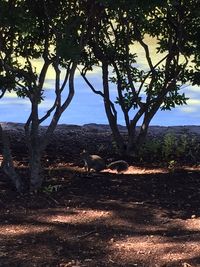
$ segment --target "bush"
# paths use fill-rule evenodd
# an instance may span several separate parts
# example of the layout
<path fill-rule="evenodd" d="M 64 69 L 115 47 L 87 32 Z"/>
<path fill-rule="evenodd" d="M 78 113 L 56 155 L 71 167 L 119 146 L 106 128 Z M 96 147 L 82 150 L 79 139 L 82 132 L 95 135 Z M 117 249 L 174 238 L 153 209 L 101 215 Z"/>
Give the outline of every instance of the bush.
<path fill-rule="evenodd" d="M 146 161 L 144 162 L 149 162 L 158 161 L 158 155 L 160 155 L 161 151 L 161 141 L 158 139 L 152 138 L 154 139 L 148 140 L 140 147 L 138 154 L 139 161 L 141 162 Z"/>
<path fill-rule="evenodd" d="M 168 133 L 162 137 L 158 138 L 148 139 L 145 144 L 140 147 L 137 157 L 140 162 L 155 162 L 164 163 L 168 165 L 171 162 L 181 163 L 196 164 L 200 162 L 200 144 L 199 139 L 195 136 L 190 136 L 187 132 L 180 135 L 176 135 L 172 133 Z"/>

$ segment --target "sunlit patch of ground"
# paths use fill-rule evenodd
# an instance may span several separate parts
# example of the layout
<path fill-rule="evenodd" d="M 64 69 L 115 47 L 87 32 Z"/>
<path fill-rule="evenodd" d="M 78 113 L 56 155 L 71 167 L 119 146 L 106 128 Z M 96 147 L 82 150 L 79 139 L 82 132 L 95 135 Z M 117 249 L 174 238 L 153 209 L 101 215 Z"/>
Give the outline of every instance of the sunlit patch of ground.
<path fill-rule="evenodd" d="M 128 174 L 149 174 L 153 173 L 151 174 L 163 173 L 167 173 L 170 171 L 166 168 L 154 168 L 156 167 L 149 168 L 141 167 L 129 166 L 128 170 L 125 172 L 123 173 Z"/>
<path fill-rule="evenodd" d="M 112 258 L 114 262 L 120 261 L 125 267 L 128 263 L 134 264 L 138 267 L 137 262 L 144 256 L 146 263 L 146 267 L 149 262 L 149 266 L 165 266 L 166 262 L 170 265 L 170 262 L 176 262 L 178 261 L 183 263 L 193 258 L 199 257 L 200 253 L 200 249 L 199 242 L 200 234 L 196 235 L 197 241 L 192 240 L 194 236 L 188 237 L 183 242 L 182 237 L 178 238 L 176 236 L 172 237 L 165 237 L 157 235 L 144 236 L 138 237 L 128 237 L 122 240 L 111 240 Z"/>
<path fill-rule="evenodd" d="M 87 210 L 83 209 L 75 209 L 70 211 L 70 210 L 67 209 L 62 212 L 59 213 L 59 210 L 54 214 L 55 211 L 53 211 L 49 214 L 41 214 L 39 218 L 40 221 L 44 222 L 57 223 L 76 224 L 82 224 L 86 223 L 88 224 L 103 220 L 108 219 L 112 216 L 112 212 L 107 211 L 103 211 L 88 209 Z"/>
<path fill-rule="evenodd" d="M 165 223 L 161 223 L 158 225 L 151 225 L 151 223 L 145 227 L 141 225 L 142 227 L 132 225 L 136 233 L 134 236 L 128 235 L 122 237 L 114 236 L 110 240 L 110 257 L 113 262 L 121 262 L 122 266 L 133 264 L 130 266 L 144 266 L 137 263 L 141 261 L 142 256 L 145 260 L 145 266 L 171 266 L 170 263 L 174 266 L 200 266 L 198 265 L 191 265 L 187 262 L 195 258 L 199 258 L 200 252 L 200 219 L 194 219 L 169 221 Z"/>
<path fill-rule="evenodd" d="M 29 234 L 36 234 L 50 230 L 49 229 L 49 227 L 41 226 L 43 227 L 39 226 L 27 224 L 23 225 L 17 225 L 7 224 L 9 225 L 0 226 L 0 239 L 3 235 L 4 236 L 8 237 L 21 236 Z"/>

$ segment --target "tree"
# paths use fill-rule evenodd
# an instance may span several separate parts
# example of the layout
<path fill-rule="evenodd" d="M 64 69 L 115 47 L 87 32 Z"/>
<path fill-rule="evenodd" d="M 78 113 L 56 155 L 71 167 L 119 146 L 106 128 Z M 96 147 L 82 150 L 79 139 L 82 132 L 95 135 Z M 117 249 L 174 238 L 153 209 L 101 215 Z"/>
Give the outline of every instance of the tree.
<path fill-rule="evenodd" d="M 190 63 L 190 69 L 189 67 L 186 74 L 187 80 L 191 81 L 192 85 L 200 85 L 200 10 L 199 1 L 196 0 L 190 1 L 186 3 L 187 10 L 189 9 L 191 13 L 187 22 L 187 30 L 184 37 L 185 39 L 185 53 L 186 53 L 192 56 L 192 59 Z"/>
<path fill-rule="evenodd" d="M 92 90 L 103 97 L 105 109 L 114 139 L 118 147 L 121 154 L 129 154 L 137 150 L 145 140 L 150 122 L 159 109 L 164 110 L 173 108 L 177 105 L 185 104 L 187 99 L 184 94 L 180 92 L 181 86 L 189 80 L 187 75 L 189 63 L 189 59 L 192 55 L 191 51 L 188 51 L 187 36 L 191 29 L 188 29 L 188 24 L 193 16 L 197 18 L 191 4 L 197 4 L 198 0 L 184 1 L 133 1 L 125 0 L 117 1 L 107 0 L 107 1 L 96 1 L 96 12 L 94 15 L 93 28 L 91 34 L 88 51 L 89 51 L 88 60 L 81 72 L 83 77 Z M 87 78 L 87 71 L 91 69 L 95 63 L 102 68 L 103 91 L 97 91 Z M 117 113 L 115 105 L 118 103 L 124 115 L 125 124 L 128 132 L 128 139 L 126 142 L 118 129 L 117 120 Z M 146 64 L 144 68 L 138 65 L 138 61 L 137 50 L 134 49 L 135 45 L 140 45 L 144 52 L 146 59 Z M 153 37 L 157 42 L 156 47 L 158 58 L 156 62 L 153 60 L 147 37 Z M 117 99 L 115 103 L 111 101 L 110 94 L 110 81 L 116 84 Z M 141 126 L 137 134 L 136 127 L 141 120 Z M 112 68 L 113 74 L 109 75 Z"/>
<path fill-rule="evenodd" d="M 19 97 L 28 98 L 31 104 L 31 110 L 25 125 L 26 142 L 29 150 L 30 184 L 30 190 L 35 191 L 41 186 L 43 179 L 41 172 L 41 157 L 63 112 L 69 105 L 74 95 L 74 75 L 87 39 L 88 23 L 88 19 L 81 9 L 82 1 L 43 0 L 39 1 L 21 0 L 8 0 L 10 1 L 1 0 L 0 5 L 0 78 L 2 93 L 6 90 L 14 90 Z M 40 117 L 39 112 L 40 103 L 44 100 L 44 85 L 47 75 L 47 71 L 51 67 L 55 74 L 55 98 L 51 107 L 44 116 Z M 44 133 L 40 133 L 40 124 L 50 117 L 52 120 Z M 3 166 L 7 168 L 7 174 L 10 170 L 10 176 L 13 177 L 13 168 L 5 156 Z M 34 66 L 34 60 L 42 59 L 42 68 L 38 71 Z M 61 70 L 65 72 L 64 79 L 61 78 Z M 17 189 L 22 192 L 23 183 Z"/>

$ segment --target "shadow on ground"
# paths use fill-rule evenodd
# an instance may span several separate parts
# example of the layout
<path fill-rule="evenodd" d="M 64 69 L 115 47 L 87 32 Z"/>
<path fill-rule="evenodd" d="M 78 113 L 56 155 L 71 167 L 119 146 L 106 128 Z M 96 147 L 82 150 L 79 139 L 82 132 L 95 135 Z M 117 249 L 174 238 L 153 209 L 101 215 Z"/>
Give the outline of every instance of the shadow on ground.
<path fill-rule="evenodd" d="M 84 173 L 80 168 L 66 165 L 58 168 L 47 169 L 45 174 L 48 179 L 43 189 L 47 188 L 47 184 L 58 185 L 57 191 L 48 192 L 44 190 L 37 195 L 29 195 L 19 196 L 2 181 L 0 185 L 1 194 L 0 199 L 1 212 L 0 217 L 0 266 L 6 267 L 10 266 L 14 267 L 43 266 L 100 267 L 110 266 L 114 267 L 127 266 L 143 266 L 147 267 L 162 266 L 200 266 L 200 249 L 199 245 L 200 239 L 200 210 L 199 206 L 200 198 L 200 186 L 199 171 L 178 170 L 172 173 L 162 172 L 117 174 L 107 172 L 88 174 Z"/>

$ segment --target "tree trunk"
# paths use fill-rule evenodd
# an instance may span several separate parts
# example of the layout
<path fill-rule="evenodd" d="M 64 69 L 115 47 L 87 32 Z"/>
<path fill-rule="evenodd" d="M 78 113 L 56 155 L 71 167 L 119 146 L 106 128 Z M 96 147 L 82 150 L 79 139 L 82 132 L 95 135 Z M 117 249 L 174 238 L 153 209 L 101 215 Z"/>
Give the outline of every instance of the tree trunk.
<path fill-rule="evenodd" d="M 116 114 L 113 114 L 111 106 L 110 98 L 109 94 L 108 69 L 108 65 L 106 62 L 102 62 L 103 87 L 104 93 L 104 104 L 106 113 L 109 123 L 111 129 L 113 134 L 114 139 L 119 150 L 120 154 L 124 155 L 125 153 L 126 155 L 126 147 L 123 139 L 119 131 L 117 124 L 117 118 Z"/>
<path fill-rule="evenodd" d="M 1 166 L 6 175 L 9 177 L 12 183 L 15 187 L 16 189 L 19 193 L 23 193 L 25 191 L 26 187 L 25 188 L 25 183 L 22 179 L 16 172 L 15 170 L 13 161 L 10 148 L 9 139 L 6 133 L 2 128 L 1 123 L 0 125 L 0 136 L 2 140 L 3 149 L 2 154 L 3 152 L 3 161 Z"/>
<path fill-rule="evenodd" d="M 138 112 L 135 116 L 135 118 L 131 121 L 129 134 L 128 139 L 127 150 L 127 154 L 129 155 L 133 152 L 137 153 L 140 148 L 144 143 L 145 142 L 149 127 L 149 125 L 152 119 L 158 110 L 163 100 L 163 98 L 166 94 L 167 92 L 166 88 L 163 93 L 159 98 L 158 100 L 150 110 L 147 110 L 144 105 Z M 140 128 L 139 134 L 136 135 L 136 124 L 143 114 L 144 114 L 144 117 L 142 125 Z"/>
<path fill-rule="evenodd" d="M 43 177 L 41 174 L 41 156 L 42 152 L 41 152 L 39 147 L 34 147 L 31 152 L 30 159 L 30 163 L 29 161 L 30 167 L 30 191 L 37 191 L 41 186 L 43 181 Z"/>
<path fill-rule="evenodd" d="M 131 128 L 130 126 L 130 129 L 128 133 L 128 138 L 127 147 L 126 151 L 127 155 L 133 155 L 137 153 L 136 137 L 136 126 L 132 126 Z"/>
<path fill-rule="evenodd" d="M 67 72 L 66 81 L 69 74 L 69 91 L 68 95 L 65 100 L 61 106 L 61 96 L 63 89 L 59 87 L 60 75 L 59 69 L 57 65 L 56 68 L 57 71 L 56 76 L 56 81 L 57 85 L 56 88 L 56 92 L 57 96 L 55 106 L 55 111 L 49 126 L 48 126 L 46 131 L 40 136 L 39 129 L 40 123 L 44 121 L 52 112 L 47 112 L 47 117 L 46 115 L 41 119 L 39 119 L 38 110 L 38 103 L 37 90 L 35 90 L 36 94 L 32 100 L 31 98 L 32 105 L 32 109 L 31 114 L 25 126 L 25 131 L 27 144 L 29 149 L 29 156 L 30 178 L 30 191 L 37 191 L 41 186 L 43 181 L 43 177 L 41 172 L 42 170 L 41 162 L 42 156 L 56 127 L 61 115 L 71 102 L 74 95 L 74 78 L 75 72 L 77 65 L 77 61 L 74 61 L 71 66 L 69 72 Z"/>
<path fill-rule="evenodd" d="M 30 120 L 28 120 L 26 125 L 25 126 L 26 141 L 29 149 L 29 160 L 30 180 L 30 191 L 36 191 L 40 188 L 43 181 L 43 177 L 41 175 L 41 159 L 42 153 L 45 149 L 41 149 L 41 138 L 39 132 L 39 124 L 38 109 L 37 94 L 36 96 L 32 101 L 32 109 L 30 117 Z"/>

